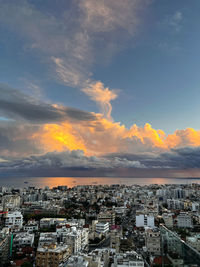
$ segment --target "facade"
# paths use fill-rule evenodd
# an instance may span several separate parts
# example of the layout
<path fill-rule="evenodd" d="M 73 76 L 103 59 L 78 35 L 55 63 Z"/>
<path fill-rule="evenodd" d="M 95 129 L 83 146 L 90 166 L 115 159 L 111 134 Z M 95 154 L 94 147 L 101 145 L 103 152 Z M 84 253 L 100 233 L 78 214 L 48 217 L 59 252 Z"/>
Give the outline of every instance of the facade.
<path fill-rule="evenodd" d="M 100 212 L 97 217 L 97 220 L 100 222 L 108 222 L 110 226 L 113 225 L 115 225 L 115 212 L 111 211 L 106 211 L 104 212 Z"/>
<path fill-rule="evenodd" d="M 13 243 L 13 247 L 18 247 L 18 248 L 27 246 L 31 246 L 32 248 L 34 241 L 34 234 L 32 234 L 25 232 L 20 232 L 22 233 L 18 233 L 14 236 Z"/>
<path fill-rule="evenodd" d="M 40 233 L 40 239 L 39 237 L 38 247 L 42 247 L 46 245 L 51 245 L 49 244 L 56 243 L 57 241 L 57 236 L 56 232 L 49 232 L 47 233 Z"/>
<path fill-rule="evenodd" d="M 96 232 L 98 233 L 107 234 L 109 231 L 109 223 L 108 222 L 104 223 L 100 223 L 100 222 L 96 224 Z"/>
<path fill-rule="evenodd" d="M 120 247 L 120 241 L 123 236 L 122 233 L 121 229 L 113 229 L 112 231 L 111 229 L 110 236 L 110 248 L 115 249 L 117 253 L 119 253 Z"/>
<path fill-rule="evenodd" d="M 173 222 L 173 214 L 171 213 L 163 213 L 162 216 L 165 224 L 167 228 L 173 228 L 174 223 Z"/>
<path fill-rule="evenodd" d="M 6 214 L 5 227 L 7 227 L 13 229 L 21 229 L 23 226 L 23 216 L 21 212 L 19 211 L 11 211 Z"/>
<path fill-rule="evenodd" d="M 8 266 L 9 262 L 10 251 L 11 243 L 11 235 L 9 233 L 9 229 L 7 228 L 3 228 L 0 233 L 0 264 L 1 264 L 0 266 L 4 267 Z"/>
<path fill-rule="evenodd" d="M 20 206 L 21 199 L 19 195 L 6 195 L 2 197 L 2 205 L 4 210 L 11 209 L 19 208 Z"/>
<path fill-rule="evenodd" d="M 26 231 L 31 232 L 39 230 L 38 229 L 38 223 L 34 220 L 29 220 L 27 224 L 25 225 L 24 225 L 23 229 Z"/>
<path fill-rule="evenodd" d="M 73 250 L 74 253 L 77 253 L 87 249 L 88 245 L 88 229 L 86 228 L 79 228 L 74 226 L 72 227 L 65 225 L 67 226 L 58 227 L 56 230 L 57 236 L 61 242 L 65 243 L 71 246 Z"/>
<path fill-rule="evenodd" d="M 195 249 L 191 246 L 185 242 L 174 232 L 168 229 L 164 226 L 161 226 L 160 228 L 162 244 L 163 244 L 163 251 L 166 255 L 170 255 L 171 258 L 173 258 L 173 255 L 177 255 L 175 259 L 183 259 L 184 266 L 200 266 L 200 253 Z"/>
<path fill-rule="evenodd" d="M 89 261 L 85 259 L 84 255 L 72 255 L 68 260 L 66 265 L 64 266 L 69 267 L 89 267 Z M 99 267 L 101 266 L 96 266 Z M 95 265 L 94 267 L 96 267 Z"/>
<path fill-rule="evenodd" d="M 155 227 L 154 220 L 154 216 L 150 215 L 149 215 L 139 214 L 141 215 L 136 215 L 136 227 L 148 227 L 153 228 Z"/>
<path fill-rule="evenodd" d="M 67 220 L 64 218 L 42 218 L 40 221 L 40 228 L 48 228 L 54 225 L 56 225 L 62 223 L 67 223 Z"/>
<path fill-rule="evenodd" d="M 192 228 L 193 226 L 192 220 L 191 216 L 188 213 L 182 212 L 177 216 L 177 226 L 181 228 Z"/>
<path fill-rule="evenodd" d="M 127 267 L 131 266 L 140 267 L 144 267 L 144 262 L 142 258 L 134 251 L 130 252 L 124 253 L 117 253 L 114 257 L 114 263 L 112 263 L 111 267 Z"/>
<path fill-rule="evenodd" d="M 197 234 L 197 235 L 186 237 L 186 243 L 197 250 L 198 251 L 200 252 L 200 234 Z"/>
<path fill-rule="evenodd" d="M 148 252 L 155 255 L 160 255 L 161 251 L 161 247 L 160 232 L 158 228 L 150 229 L 150 228 L 146 230 L 145 235 L 145 244 Z"/>
<path fill-rule="evenodd" d="M 47 267 L 49 266 L 54 267 L 58 267 L 61 265 L 66 263 L 69 256 L 70 256 L 71 252 L 69 246 L 64 244 L 60 245 L 56 244 L 51 244 L 51 245 L 40 247 L 37 249 L 36 260 L 36 266 L 39 267 Z"/>

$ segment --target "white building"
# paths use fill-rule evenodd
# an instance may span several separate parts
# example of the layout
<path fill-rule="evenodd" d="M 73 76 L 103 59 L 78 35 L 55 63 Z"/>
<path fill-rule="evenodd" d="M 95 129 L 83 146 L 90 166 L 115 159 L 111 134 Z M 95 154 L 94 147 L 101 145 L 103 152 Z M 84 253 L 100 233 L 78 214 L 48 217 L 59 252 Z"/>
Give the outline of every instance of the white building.
<path fill-rule="evenodd" d="M 148 227 L 153 228 L 155 227 L 154 220 L 154 216 L 150 215 L 149 215 L 139 214 L 141 215 L 136 215 L 136 227 Z"/>
<path fill-rule="evenodd" d="M 52 244 L 53 242 L 54 244 L 57 243 L 57 233 L 55 232 L 48 232 L 46 233 L 40 233 L 40 239 L 39 237 L 38 247 L 41 247 Z"/>
<path fill-rule="evenodd" d="M 14 238 L 13 243 L 13 247 L 21 247 L 19 248 L 26 246 L 33 246 L 34 240 L 34 234 L 32 234 L 25 232 L 20 232 L 22 233 L 17 233 Z"/>
<path fill-rule="evenodd" d="M 96 232 L 99 233 L 105 234 L 109 232 L 109 223 L 108 222 L 106 223 L 100 223 L 100 222 L 96 224 Z"/>
<path fill-rule="evenodd" d="M 96 249 L 94 250 L 88 254 L 79 253 L 76 255 L 74 255 L 70 256 L 65 267 L 107 267 L 109 266 L 110 258 L 109 259 L 110 254 L 110 250 L 106 249 Z"/>
<path fill-rule="evenodd" d="M 6 214 L 5 227 L 7 227 L 13 229 L 21 229 L 23 225 L 23 216 L 20 211 L 11 211 Z"/>
<path fill-rule="evenodd" d="M 192 228 L 193 226 L 192 218 L 191 217 L 188 213 L 182 212 L 177 216 L 177 226 L 181 228 Z"/>
<path fill-rule="evenodd" d="M 61 227 L 63 228 L 58 228 L 56 229 L 58 238 L 59 238 L 61 242 L 65 243 L 72 246 L 73 250 L 73 253 L 77 253 L 87 248 L 88 244 L 88 229 L 83 228 L 69 227 Z"/>
<path fill-rule="evenodd" d="M 192 205 L 192 211 L 195 211 L 193 212 L 199 211 L 199 203 L 193 202 Z"/>
<path fill-rule="evenodd" d="M 114 256 L 114 263 L 112 263 L 111 267 L 133 267 L 131 266 L 138 267 L 144 267 L 144 262 L 142 258 L 134 251 L 130 252 L 124 253 L 119 253 Z"/>
<path fill-rule="evenodd" d="M 73 255 L 70 257 L 69 258 L 66 265 L 64 266 L 69 267 L 89 267 L 89 261 L 85 259 L 85 257 L 81 255 Z"/>
<path fill-rule="evenodd" d="M 43 228 L 48 228 L 54 225 L 56 225 L 62 223 L 67 223 L 67 220 L 64 218 L 42 218 L 40 221 L 40 227 Z"/>
<path fill-rule="evenodd" d="M 27 224 L 25 225 L 24 226 L 24 230 L 30 232 L 37 231 L 38 229 L 38 222 L 37 222 L 34 220 L 29 220 Z"/>

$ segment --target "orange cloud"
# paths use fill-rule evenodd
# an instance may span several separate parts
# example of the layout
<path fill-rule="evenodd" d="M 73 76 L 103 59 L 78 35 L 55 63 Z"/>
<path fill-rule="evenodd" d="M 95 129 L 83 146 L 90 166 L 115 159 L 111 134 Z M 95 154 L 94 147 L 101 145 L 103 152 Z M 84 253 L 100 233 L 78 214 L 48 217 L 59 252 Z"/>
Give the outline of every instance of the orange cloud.
<path fill-rule="evenodd" d="M 77 123 L 68 121 L 58 124 L 47 124 L 41 127 L 40 131 L 32 137 L 39 140 L 44 152 L 53 151 L 75 150 L 79 149 L 84 151 L 85 155 L 101 155 L 111 153 L 126 153 L 157 152 L 157 153 L 167 151 L 172 148 L 176 148 L 188 146 L 200 146 L 200 132 L 190 128 L 183 130 L 176 130 L 173 134 L 167 135 L 161 130 L 153 129 L 151 125 L 147 123 L 144 127 L 139 127 L 135 124 L 129 129 L 119 123 L 110 121 L 97 115 L 97 120 L 90 122 L 81 122 Z"/>
<path fill-rule="evenodd" d="M 104 87 L 104 85 L 102 82 L 98 81 L 99 82 L 95 82 L 89 83 L 87 87 L 81 90 L 100 106 L 102 114 L 108 119 L 111 120 L 111 116 L 112 106 L 110 102 L 115 99 L 117 98 L 117 94 L 115 90 L 111 90 L 107 87 Z"/>
<path fill-rule="evenodd" d="M 166 141 L 167 144 L 169 148 L 179 147 L 190 146 L 200 146 L 200 131 L 195 130 L 192 128 L 186 128 L 188 129 L 180 130 L 174 131 L 176 132 L 172 134 L 167 136 Z"/>
<path fill-rule="evenodd" d="M 66 122 L 60 125 L 58 124 L 45 124 L 39 134 L 38 132 L 37 138 L 39 138 L 41 143 L 43 147 L 46 151 L 62 151 L 67 149 L 68 150 L 75 150 L 80 149 L 86 152 L 86 148 L 83 142 L 79 137 L 77 132 L 74 131 L 72 125 Z"/>

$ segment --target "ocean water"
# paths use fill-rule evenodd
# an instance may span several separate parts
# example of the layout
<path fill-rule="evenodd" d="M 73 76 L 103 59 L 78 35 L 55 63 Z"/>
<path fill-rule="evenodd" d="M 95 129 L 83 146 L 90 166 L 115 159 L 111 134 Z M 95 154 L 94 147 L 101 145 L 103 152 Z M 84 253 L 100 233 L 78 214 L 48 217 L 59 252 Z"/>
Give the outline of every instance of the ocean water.
<path fill-rule="evenodd" d="M 50 188 L 55 187 L 59 185 L 65 185 L 69 187 L 73 187 L 77 185 L 106 185 L 119 184 L 132 185 L 136 184 L 139 185 L 162 184 L 183 184 L 200 183 L 200 178 L 135 178 L 101 177 L 30 177 L 27 178 L 23 177 L 15 177 L 7 178 L 0 177 L 0 186 L 7 186 L 19 188 L 33 186 L 40 188 L 47 186 Z"/>

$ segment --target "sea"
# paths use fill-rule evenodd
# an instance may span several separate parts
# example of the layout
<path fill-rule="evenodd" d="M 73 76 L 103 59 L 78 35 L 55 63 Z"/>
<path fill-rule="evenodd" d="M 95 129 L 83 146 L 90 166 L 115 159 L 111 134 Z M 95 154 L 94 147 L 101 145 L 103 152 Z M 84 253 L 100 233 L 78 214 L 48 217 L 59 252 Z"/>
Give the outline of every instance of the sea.
<path fill-rule="evenodd" d="M 134 185 L 134 184 L 138 185 L 142 185 L 159 184 L 157 185 L 166 184 L 190 184 L 194 183 L 199 184 L 200 182 L 200 178 L 131 178 L 125 177 L 127 178 L 111 177 L 30 177 L 27 178 L 23 177 L 5 177 L 7 178 L 0 177 L 0 186 L 10 187 L 17 188 L 23 188 L 31 186 L 32 187 L 43 188 L 47 186 L 50 188 L 59 186 L 64 185 L 70 188 L 80 185 L 108 185 L 117 184 Z"/>

